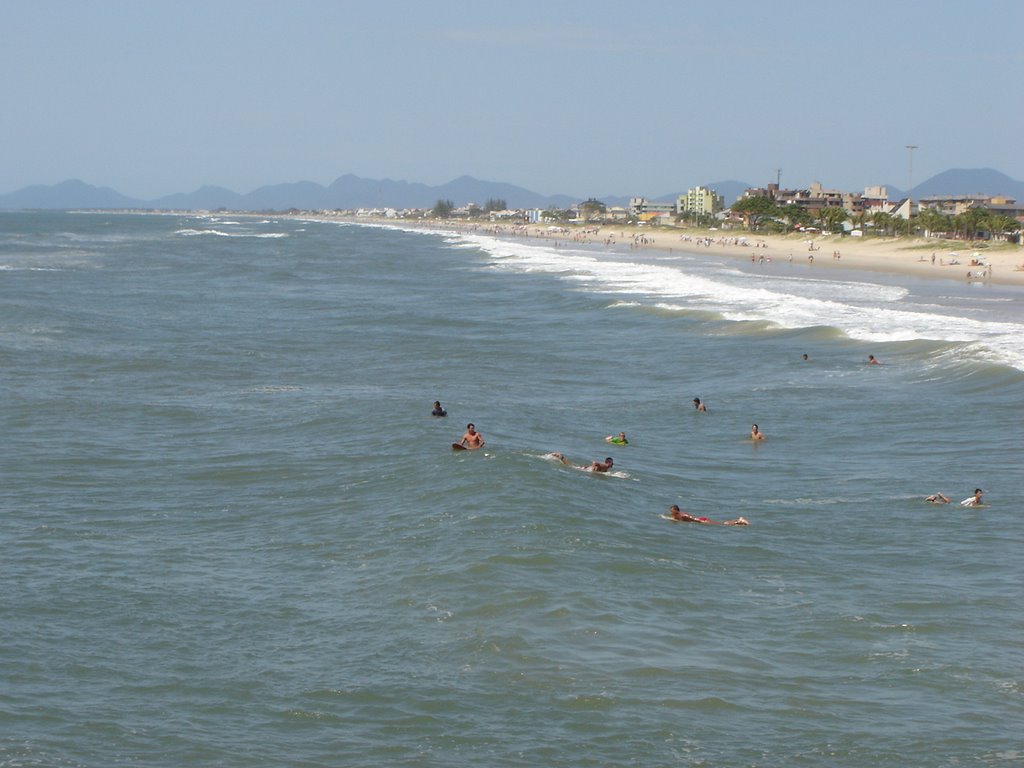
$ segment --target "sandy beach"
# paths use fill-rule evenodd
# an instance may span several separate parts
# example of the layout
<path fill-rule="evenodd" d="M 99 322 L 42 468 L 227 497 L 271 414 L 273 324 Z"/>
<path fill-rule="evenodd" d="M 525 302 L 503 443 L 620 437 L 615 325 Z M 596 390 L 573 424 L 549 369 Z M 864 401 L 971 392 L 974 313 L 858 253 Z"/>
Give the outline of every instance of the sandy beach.
<path fill-rule="evenodd" d="M 852 269 L 912 275 L 918 277 L 985 282 L 1007 285 L 1024 285 L 1024 247 L 1007 243 L 971 242 L 916 238 L 864 238 L 814 233 L 796 233 L 785 235 L 746 232 L 738 230 L 715 230 L 616 225 L 518 225 L 450 220 L 421 222 L 407 220 L 358 218 L 353 220 L 398 226 L 456 230 L 512 238 L 537 239 L 556 244 L 593 244 L 621 248 L 676 250 L 698 253 L 703 251 L 768 264 L 779 261 L 811 263 L 817 269 Z"/>

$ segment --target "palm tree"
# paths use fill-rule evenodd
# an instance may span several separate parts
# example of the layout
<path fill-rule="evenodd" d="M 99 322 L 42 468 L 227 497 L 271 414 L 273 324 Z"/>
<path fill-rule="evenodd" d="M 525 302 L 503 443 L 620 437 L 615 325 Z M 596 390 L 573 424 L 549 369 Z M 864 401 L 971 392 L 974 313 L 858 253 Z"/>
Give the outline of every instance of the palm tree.
<path fill-rule="evenodd" d="M 845 209 L 838 207 L 829 207 L 820 211 L 819 216 L 819 221 L 823 230 L 835 232 L 841 229 L 844 222 L 848 220 L 849 215 Z"/>
<path fill-rule="evenodd" d="M 782 214 L 786 219 L 791 229 L 801 226 L 805 226 L 811 223 L 813 219 L 810 211 L 797 205 L 788 205 L 781 209 Z"/>
<path fill-rule="evenodd" d="M 864 230 L 871 218 L 871 214 L 867 211 L 862 210 L 853 217 L 854 226 L 863 233 Z"/>
<path fill-rule="evenodd" d="M 1004 238 L 1015 232 L 1019 232 L 1021 228 L 1021 223 L 1015 218 L 1011 216 L 1002 214 L 996 214 L 991 212 L 989 223 L 990 230 L 992 234 L 997 234 Z"/>
<path fill-rule="evenodd" d="M 925 231 L 925 235 L 928 236 L 938 232 L 948 232 L 951 227 L 951 222 L 950 217 L 938 211 L 931 209 L 922 209 L 918 216 L 918 220 Z"/>
<path fill-rule="evenodd" d="M 884 212 L 876 212 L 871 217 L 872 223 L 876 230 L 880 230 L 884 234 L 889 235 L 895 230 L 895 219 L 891 214 Z"/>
<path fill-rule="evenodd" d="M 981 230 L 988 229 L 988 221 L 990 214 L 988 210 L 983 208 L 971 208 L 953 218 L 958 234 L 962 233 L 964 239 L 972 240 L 976 238 Z"/>

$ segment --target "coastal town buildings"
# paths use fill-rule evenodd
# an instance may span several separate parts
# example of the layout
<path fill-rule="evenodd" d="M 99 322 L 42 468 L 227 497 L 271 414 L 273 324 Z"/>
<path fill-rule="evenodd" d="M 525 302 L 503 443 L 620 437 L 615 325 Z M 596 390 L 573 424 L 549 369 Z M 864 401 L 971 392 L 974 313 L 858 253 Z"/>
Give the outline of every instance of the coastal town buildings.
<path fill-rule="evenodd" d="M 892 216 L 899 219 L 908 220 L 919 212 L 919 207 L 912 199 L 908 197 L 890 204 L 890 210 L 887 212 Z"/>
<path fill-rule="evenodd" d="M 676 209 L 677 214 L 689 213 L 700 217 L 715 215 L 724 209 L 724 197 L 713 190 L 700 186 L 688 190 L 687 194 L 682 194 L 677 198 Z"/>
<path fill-rule="evenodd" d="M 361 209 L 352 213 L 358 216 L 377 217 L 448 218 L 475 221 L 487 220 L 496 224 L 545 224 L 554 227 L 637 223 L 650 226 L 681 227 L 704 226 L 726 229 L 770 227 L 779 230 L 845 232 L 858 237 L 866 234 L 922 232 L 925 236 L 978 237 L 1019 241 L 1024 220 L 1024 206 L 1007 195 L 936 195 L 890 199 L 887 186 L 867 186 L 859 193 L 827 188 L 817 182 L 804 189 L 784 189 L 776 183 L 746 189 L 736 200 L 766 199 L 771 205 L 737 206 L 733 201 L 727 209 L 724 197 L 711 187 L 697 186 L 676 197 L 675 202 L 652 201 L 642 197 L 630 197 L 628 206 L 606 203 L 593 197 L 565 207 L 522 209 L 493 209 L 470 203 L 439 214 L 434 210 Z"/>
<path fill-rule="evenodd" d="M 631 216 L 642 221 L 651 218 L 659 214 L 669 214 L 674 215 L 676 212 L 676 203 L 659 203 L 648 200 L 642 197 L 634 197 L 630 199 L 629 208 L 629 212 Z"/>
<path fill-rule="evenodd" d="M 795 206 L 816 215 L 826 208 L 843 208 L 853 216 L 863 211 L 863 196 L 858 193 L 845 192 L 838 190 L 824 189 L 820 182 L 815 182 L 807 189 L 781 189 L 778 184 L 770 184 L 762 188 L 750 188 L 744 192 L 743 197 L 767 197 L 781 207 Z"/>
<path fill-rule="evenodd" d="M 860 212 L 868 215 L 872 215 L 878 213 L 890 213 L 892 205 L 889 200 L 888 189 L 886 186 L 867 186 L 861 196 L 860 207 Z"/>
<path fill-rule="evenodd" d="M 932 210 L 948 215 L 959 215 L 973 208 L 981 207 L 1007 213 L 1007 215 L 1021 215 L 1013 212 L 1022 210 L 1021 206 L 1017 205 L 1016 200 L 1008 197 L 983 195 L 934 195 L 920 198 L 919 203 L 922 208 Z"/>

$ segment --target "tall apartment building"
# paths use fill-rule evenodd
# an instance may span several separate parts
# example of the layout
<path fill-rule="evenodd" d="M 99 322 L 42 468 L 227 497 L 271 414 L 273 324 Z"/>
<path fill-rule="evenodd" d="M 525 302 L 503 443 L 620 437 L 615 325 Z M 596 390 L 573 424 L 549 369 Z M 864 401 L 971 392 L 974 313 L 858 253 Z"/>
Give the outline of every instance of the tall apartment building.
<path fill-rule="evenodd" d="M 699 215 L 713 215 L 724 209 L 724 198 L 713 190 L 699 186 L 689 190 L 686 194 L 678 195 L 676 209 L 679 214 L 690 212 Z"/>

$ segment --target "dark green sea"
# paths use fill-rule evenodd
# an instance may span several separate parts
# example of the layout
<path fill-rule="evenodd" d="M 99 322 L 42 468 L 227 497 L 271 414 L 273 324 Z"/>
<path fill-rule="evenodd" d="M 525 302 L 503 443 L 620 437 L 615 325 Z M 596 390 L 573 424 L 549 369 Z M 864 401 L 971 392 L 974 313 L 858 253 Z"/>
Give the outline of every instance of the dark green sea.
<path fill-rule="evenodd" d="M 6 212 L 0 223 L 0 766 L 730 766 L 881 768 L 1024 765 L 1024 289 L 775 264 L 771 269 L 711 253 L 656 253 L 275 218 Z M 672 523 L 660 518 L 670 504 L 718 520 L 743 515 L 747 528 Z M 616 472 L 609 477 L 576 471 L 546 457 L 556 450 L 578 464 L 612 455 Z M 469 421 L 486 436 L 483 451 L 452 452 Z M 983 489 L 986 507 L 960 507 L 976 486 Z M 631 444 L 611 447 L 602 438 L 621 430 Z M 937 490 L 954 500 L 941 507 L 922 501 Z M 758 445 L 746 438 L 755 421 L 768 438 Z M 431 418 L 432 401 L 442 400 L 449 417 Z"/>

